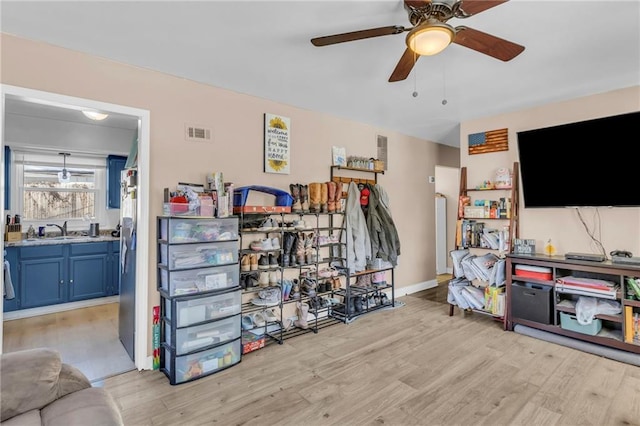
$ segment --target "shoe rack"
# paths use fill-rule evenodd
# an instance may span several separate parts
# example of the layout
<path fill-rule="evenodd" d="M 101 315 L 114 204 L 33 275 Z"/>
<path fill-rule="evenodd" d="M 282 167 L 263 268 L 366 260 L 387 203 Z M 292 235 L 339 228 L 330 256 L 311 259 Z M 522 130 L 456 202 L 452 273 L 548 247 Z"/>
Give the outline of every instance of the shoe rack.
<path fill-rule="evenodd" d="M 160 338 L 160 369 L 169 379 L 171 385 L 183 383 L 213 374 L 237 364 L 241 359 L 241 293 L 238 270 L 238 218 L 221 218 L 186 216 L 161 216 L 157 218 L 158 266 L 157 288 L 160 294 L 161 329 Z"/>
<path fill-rule="evenodd" d="M 340 259 L 341 266 L 337 266 L 344 281 L 343 286 L 332 293 L 340 302 L 330 308 L 330 315 L 340 321 L 348 323 L 360 316 L 378 310 L 395 306 L 394 268 L 373 262 L 368 264 L 365 270 L 351 273 L 346 254 L 350 247 L 348 242 L 340 247 L 340 255 L 335 257 Z M 378 174 L 384 174 L 383 170 L 373 170 L 339 166 L 331 166 L 331 180 L 338 184 L 340 189 L 346 184 L 350 183 L 376 185 Z M 334 223 L 333 218 L 330 222 L 333 232 L 338 229 L 341 235 L 346 232 L 346 221 L 344 217 L 339 224 Z M 347 200 L 347 195 L 344 191 L 343 199 Z M 339 264 L 334 259 L 333 264 Z M 373 174 L 373 179 L 369 178 Z"/>
<path fill-rule="evenodd" d="M 283 274 L 281 263 L 283 252 L 283 213 L 259 214 L 241 212 L 238 217 L 239 251 L 240 264 L 239 273 L 241 290 L 241 317 L 243 354 L 260 348 L 271 342 L 283 343 L 282 318 L 282 290 L 281 286 Z"/>

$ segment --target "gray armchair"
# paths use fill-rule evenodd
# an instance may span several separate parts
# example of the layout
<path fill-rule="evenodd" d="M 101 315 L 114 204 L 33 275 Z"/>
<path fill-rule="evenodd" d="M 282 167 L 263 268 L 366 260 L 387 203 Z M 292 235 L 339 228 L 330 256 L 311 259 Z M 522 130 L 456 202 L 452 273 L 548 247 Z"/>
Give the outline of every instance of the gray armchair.
<path fill-rule="evenodd" d="M 104 388 L 93 387 L 85 375 L 76 368 L 61 361 L 60 354 L 55 350 L 44 348 L 38 348 L 3 354 L 0 357 L 0 386 L 1 414 L 0 421 L 3 426 L 19 425 L 78 426 L 102 426 L 123 425 L 121 414 L 113 399 Z"/>

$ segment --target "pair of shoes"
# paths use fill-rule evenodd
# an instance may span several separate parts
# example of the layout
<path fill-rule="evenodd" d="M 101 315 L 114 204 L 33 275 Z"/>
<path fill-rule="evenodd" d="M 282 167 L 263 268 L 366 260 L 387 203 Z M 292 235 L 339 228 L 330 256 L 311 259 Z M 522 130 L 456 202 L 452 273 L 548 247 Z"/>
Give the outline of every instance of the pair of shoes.
<path fill-rule="evenodd" d="M 258 240 L 251 242 L 250 247 L 252 250 L 259 251 L 263 251 L 274 250 L 274 248 L 272 244 L 272 239 L 268 238 Z M 276 249 L 279 249 L 279 245 L 278 248 Z"/>
<path fill-rule="evenodd" d="M 279 322 L 280 318 L 276 313 L 274 308 L 270 309 L 266 309 L 263 313 L 264 319 L 268 322 Z"/>
<path fill-rule="evenodd" d="M 264 219 L 262 223 L 260 225 L 257 230 L 260 231 L 265 232 L 278 230 L 280 228 L 279 223 L 273 218 L 269 217 L 265 219 Z"/>
<path fill-rule="evenodd" d="M 267 269 L 269 269 L 269 255 L 265 254 L 261 254 L 259 259 L 258 262 L 258 268 L 262 270 Z"/>
<path fill-rule="evenodd" d="M 326 268 L 321 268 L 318 272 L 318 276 L 321 277 L 325 278 L 336 277 L 338 276 L 338 271 L 333 267 L 324 267 Z"/>
<path fill-rule="evenodd" d="M 386 276 L 384 272 L 380 271 L 373 273 L 371 277 L 371 283 L 376 286 L 385 286 L 386 284 Z"/>
<path fill-rule="evenodd" d="M 242 278 L 243 282 L 243 289 L 247 289 L 259 286 L 259 278 L 258 273 L 251 273 L 246 275 Z"/>

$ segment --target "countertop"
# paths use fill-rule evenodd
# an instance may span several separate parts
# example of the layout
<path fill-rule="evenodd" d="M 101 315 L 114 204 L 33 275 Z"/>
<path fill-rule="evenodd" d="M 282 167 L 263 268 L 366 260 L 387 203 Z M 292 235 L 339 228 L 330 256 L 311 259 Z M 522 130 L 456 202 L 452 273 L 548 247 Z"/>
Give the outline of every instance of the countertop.
<path fill-rule="evenodd" d="M 102 235 L 97 237 L 81 236 L 56 237 L 29 239 L 25 239 L 18 241 L 8 242 L 4 242 L 4 247 L 21 247 L 47 245 L 62 244 L 85 243 L 119 241 L 119 238 L 113 237 L 109 235 Z"/>

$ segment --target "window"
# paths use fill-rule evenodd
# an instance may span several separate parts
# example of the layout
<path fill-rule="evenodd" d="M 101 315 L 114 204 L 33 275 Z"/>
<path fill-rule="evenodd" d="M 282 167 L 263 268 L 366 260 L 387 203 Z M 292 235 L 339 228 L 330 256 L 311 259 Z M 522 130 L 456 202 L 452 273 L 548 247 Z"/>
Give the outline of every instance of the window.
<path fill-rule="evenodd" d="M 98 191 L 96 187 L 96 173 L 94 169 L 70 167 L 66 169 L 66 177 L 60 167 L 33 165 L 25 163 L 23 173 L 24 190 L 23 195 L 23 219 L 28 220 L 43 220 L 54 219 L 58 220 L 77 219 L 96 216 L 96 207 L 95 203 Z"/>
<path fill-rule="evenodd" d="M 52 223 L 62 224 L 66 220 L 70 231 L 86 232 L 89 226 L 88 219 L 92 222 L 99 222 L 102 229 L 114 229 L 119 220 L 119 209 L 106 209 L 106 155 L 73 152 L 66 159 L 66 164 L 63 163 L 63 157 L 56 152 L 47 152 L 42 150 L 21 149 L 15 146 L 12 150 L 12 171 L 14 184 L 11 193 L 12 213 L 21 215 L 24 228 L 30 225 L 37 227 Z M 61 179 L 63 167 L 68 171 L 69 179 Z"/>

